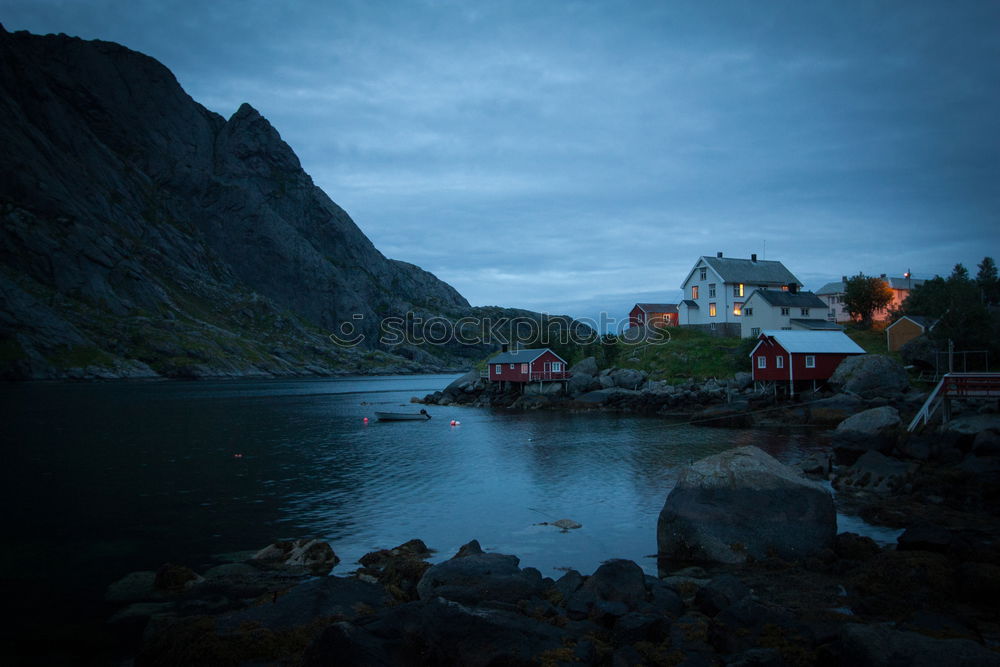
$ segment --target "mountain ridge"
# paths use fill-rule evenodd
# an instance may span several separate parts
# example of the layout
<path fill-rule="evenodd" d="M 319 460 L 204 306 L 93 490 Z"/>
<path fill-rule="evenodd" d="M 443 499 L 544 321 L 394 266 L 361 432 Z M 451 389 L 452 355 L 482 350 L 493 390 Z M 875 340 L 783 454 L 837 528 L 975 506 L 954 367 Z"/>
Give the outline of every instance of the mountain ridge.
<path fill-rule="evenodd" d="M 382 256 L 345 211 L 316 186 L 278 131 L 247 102 L 228 119 L 193 101 L 166 67 L 154 59 L 112 42 L 7 31 L 0 25 L 0 112 L 11 121 L 0 126 L 0 143 L 8 148 L 0 158 L 0 373 L 9 378 L 289 375 L 465 369 L 493 348 L 489 345 L 379 346 L 379 322 L 387 317 L 462 318 L 477 312 L 454 288 L 417 266 Z M 346 322 L 366 339 L 358 347 L 337 346 L 328 338 Z"/>

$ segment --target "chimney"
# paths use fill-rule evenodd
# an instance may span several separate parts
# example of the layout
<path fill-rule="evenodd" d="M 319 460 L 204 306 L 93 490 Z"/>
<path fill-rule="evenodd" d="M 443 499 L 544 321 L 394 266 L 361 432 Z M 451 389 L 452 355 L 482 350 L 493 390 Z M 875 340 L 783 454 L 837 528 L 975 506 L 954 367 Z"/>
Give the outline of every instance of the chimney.
<path fill-rule="evenodd" d="M 886 274 L 884 273 L 882 274 L 880 274 L 880 278 L 884 280 L 885 278 L 886 280 Z"/>
<path fill-rule="evenodd" d="M 501 346 L 501 353 L 506 353 L 508 352 L 510 347 L 508 343 L 502 343 Z"/>
<path fill-rule="evenodd" d="M 723 257 L 723 253 L 722 251 L 718 251 L 717 254 L 717 258 L 721 258 Z"/>
<path fill-rule="evenodd" d="M 757 256 L 754 252 L 752 255 L 751 253 L 751 261 L 755 263 L 757 262 Z"/>

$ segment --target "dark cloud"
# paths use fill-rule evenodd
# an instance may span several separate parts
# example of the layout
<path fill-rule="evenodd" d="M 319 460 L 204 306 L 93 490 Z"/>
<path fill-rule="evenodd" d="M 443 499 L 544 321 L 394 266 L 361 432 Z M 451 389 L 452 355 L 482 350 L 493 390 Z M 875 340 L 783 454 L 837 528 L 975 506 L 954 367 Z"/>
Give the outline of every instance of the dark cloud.
<path fill-rule="evenodd" d="M 419 264 L 453 284 L 474 303 L 516 305 L 581 315 L 625 308 L 635 299 L 670 300 L 698 255 L 716 253 L 780 259 L 812 288 L 843 274 L 913 271 L 917 277 L 949 272 L 955 261 L 971 266 L 1000 247 L 1000 38 L 1000 4 L 982 2 L 720 2 L 294 2 L 165 2 L 5 0 L 3 15 L 6 27 L 114 40 L 162 60 L 195 99 L 226 116 L 247 100 L 264 113 L 299 154 L 304 166 L 386 254 Z"/>

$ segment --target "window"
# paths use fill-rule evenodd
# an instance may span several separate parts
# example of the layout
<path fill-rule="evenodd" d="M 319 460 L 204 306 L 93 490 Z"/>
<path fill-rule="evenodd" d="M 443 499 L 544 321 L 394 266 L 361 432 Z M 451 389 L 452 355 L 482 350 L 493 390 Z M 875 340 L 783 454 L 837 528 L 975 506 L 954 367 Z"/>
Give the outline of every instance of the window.
<path fill-rule="evenodd" d="M 809 308 L 800 308 L 800 312 L 803 317 L 808 317 L 809 315 Z"/>
<path fill-rule="evenodd" d="M 776 357 L 776 368 L 781 370 L 784 366 L 784 358 L 780 356 Z"/>
<path fill-rule="evenodd" d="M 753 327 L 755 328 L 751 328 L 751 336 L 755 338 L 759 337 L 761 330 L 759 327 Z"/>
<path fill-rule="evenodd" d="M 513 370 L 515 368 L 515 364 L 514 363 L 510 363 L 509 365 L 509 369 Z"/>
<path fill-rule="evenodd" d="M 695 300 L 699 298 L 699 287 L 696 285 L 691 287 L 691 298 Z"/>
<path fill-rule="evenodd" d="M 766 357 L 760 355 L 757 359 L 757 368 L 760 369 L 765 369 L 766 367 Z"/>
<path fill-rule="evenodd" d="M 707 276 L 707 268 L 702 266 L 699 270 L 699 279 L 702 280 L 706 280 Z"/>
<path fill-rule="evenodd" d="M 560 372 L 561 370 L 561 366 L 562 366 L 561 362 L 553 362 L 552 365 L 552 371 L 555 372 Z"/>
<path fill-rule="evenodd" d="M 502 370 L 502 365 L 500 364 L 496 364 L 495 367 L 495 373 L 497 374 L 501 374 Z"/>
<path fill-rule="evenodd" d="M 740 297 L 744 296 L 744 286 L 743 282 L 738 284 L 734 285 L 733 292 L 734 297 Z"/>
<path fill-rule="evenodd" d="M 713 302 L 709 304 L 709 316 L 711 317 L 715 317 L 717 313 L 716 308 L 716 303 Z"/>
<path fill-rule="evenodd" d="M 743 304 L 742 302 L 735 302 L 734 304 L 733 313 L 735 316 L 739 316 L 742 314 L 742 310 Z"/>
<path fill-rule="evenodd" d="M 786 316 L 789 315 L 789 307 L 781 307 L 781 311 L 780 312 L 782 316 Z"/>
<path fill-rule="evenodd" d="M 831 318 L 835 318 L 836 314 L 836 310 L 835 309 L 831 309 L 828 313 L 828 317 Z"/>
<path fill-rule="evenodd" d="M 789 326 L 787 327 L 781 327 L 781 330 L 789 330 L 793 329 Z"/>
<path fill-rule="evenodd" d="M 523 374 L 527 374 L 529 371 L 529 364 L 525 363 L 521 363 L 520 373 Z"/>
<path fill-rule="evenodd" d="M 753 308 L 751 307 L 743 309 L 743 314 L 746 316 L 752 316 L 753 314 Z"/>
<path fill-rule="evenodd" d="M 788 285 L 782 285 L 781 288 L 782 291 L 788 291 L 789 287 Z"/>
<path fill-rule="evenodd" d="M 716 284 L 712 283 L 708 285 L 709 291 L 709 298 L 715 298 L 716 296 Z"/>
<path fill-rule="evenodd" d="M 815 368 L 815 355 L 806 355 L 805 358 L 805 368 Z"/>

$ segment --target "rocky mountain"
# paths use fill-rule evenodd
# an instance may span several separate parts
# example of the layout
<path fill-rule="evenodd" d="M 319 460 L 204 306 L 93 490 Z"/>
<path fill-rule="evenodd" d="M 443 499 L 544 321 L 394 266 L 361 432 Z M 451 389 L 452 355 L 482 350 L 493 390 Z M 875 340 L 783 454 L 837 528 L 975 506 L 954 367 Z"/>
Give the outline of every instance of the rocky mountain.
<path fill-rule="evenodd" d="M 493 348 L 481 345 L 380 344 L 378 323 L 387 317 L 445 318 L 448 322 L 476 313 L 456 290 L 419 267 L 383 257 L 345 212 L 316 186 L 274 127 L 247 103 L 227 120 L 189 98 L 168 69 L 154 59 L 114 43 L 8 32 L 0 26 L 0 265 L 0 376 L 11 378 L 321 374 L 337 372 L 421 370 L 466 367 Z M 363 340 L 355 346 L 333 344 L 330 333 Z"/>

